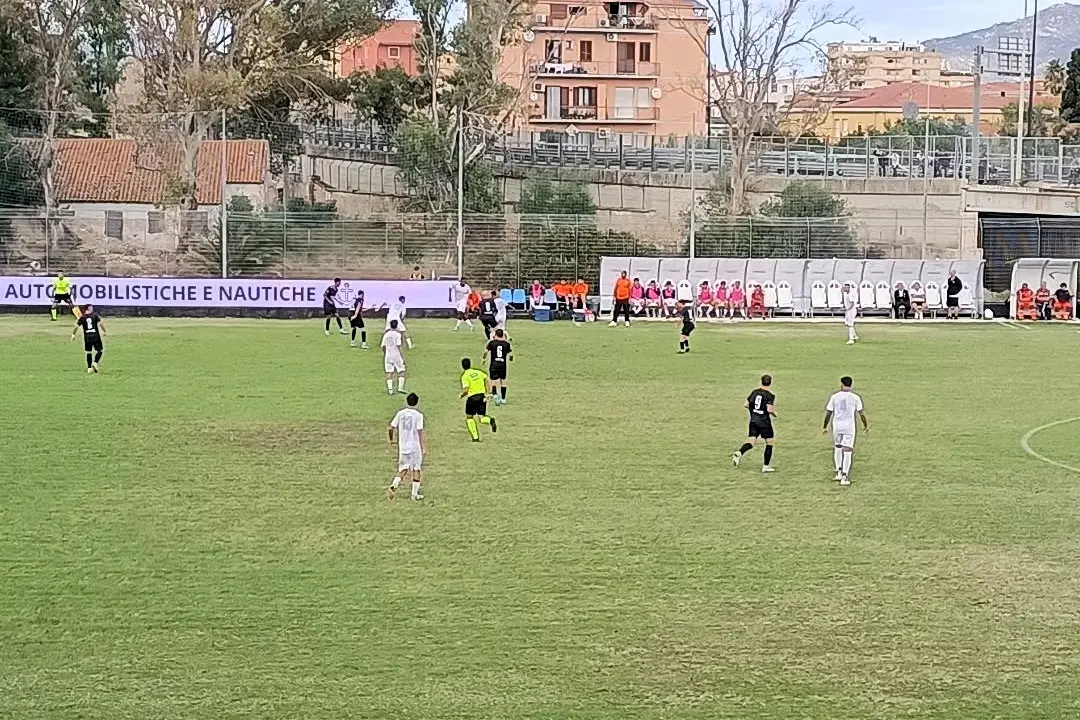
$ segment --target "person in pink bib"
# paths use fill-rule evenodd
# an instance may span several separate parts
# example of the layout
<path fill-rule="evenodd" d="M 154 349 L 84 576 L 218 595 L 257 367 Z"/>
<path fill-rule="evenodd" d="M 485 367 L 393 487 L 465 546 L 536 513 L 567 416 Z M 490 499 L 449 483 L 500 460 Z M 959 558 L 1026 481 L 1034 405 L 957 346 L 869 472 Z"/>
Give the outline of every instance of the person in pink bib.
<path fill-rule="evenodd" d="M 708 316 L 712 309 L 713 295 L 712 291 L 707 281 L 703 281 L 699 287 L 698 298 L 698 316 L 703 317 Z"/>
<path fill-rule="evenodd" d="M 642 286 L 639 278 L 634 278 L 631 288 L 630 303 L 631 314 L 635 316 L 639 316 L 644 312 L 645 306 L 645 288 Z"/>
<path fill-rule="evenodd" d="M 732 285 L 729 295 L 730 314 L 733 319 L 737 311 L 745 320 L 746 316 L 745 304 L 746 300 L 744 292 L 739 281 L 735 281 Z"/>
<path fill-rule="evenodd" d="M 658 315 L 661 302 L 661 294 L 656 281 L 652 279 L 645 291 L 645 304 L 647 315 L 653 317 Z"/>
<path fill-rule="evenodd" d="M 723 318 L 727 315 L 729 306 L 729 292 L 726 281 L 721 280 L 717 284 L 714 293 L 713 305 L 715 316 L 719 318 Z"/>
<path fill-rule="evenodd" d="M 537 280 L 534 280 L 530 287 L 530 296 L 532 309 L 543 305 L 543 298 L 545 290 L 544 285 Z"/>

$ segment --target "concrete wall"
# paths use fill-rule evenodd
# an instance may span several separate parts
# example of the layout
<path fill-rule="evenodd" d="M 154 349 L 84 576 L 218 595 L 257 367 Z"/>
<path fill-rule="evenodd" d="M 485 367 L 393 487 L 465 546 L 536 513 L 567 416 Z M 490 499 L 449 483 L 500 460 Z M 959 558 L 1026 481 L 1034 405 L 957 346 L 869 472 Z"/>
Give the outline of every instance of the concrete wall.
<path fill-rule="evenodd" d="M 966 251 L 962 245 L 961 182 L 938 178 L 926 184 L 924 225 L 924 185 L 921 179 L 873 178 L 858 180 L 829 178 L 815 180 L 845 200 L 862 239 L 897 257 L 920 257 L 925 249 L 926 257 L 961 257 Z M 640 171 L 566 168 L 544 169 L 552 178 L 585 182 L 597 204 L 600 222 L 608 227 L 629 232 L 681 236 L 684 231 L 683 213 L 690 207 L 690 174 Z M 394 212 L 407 189 L 398 177 L 396 166 L 351 159 L 348 149 L 319 149 L 319 155 L 309 154 L 301 158 L 304 180 L 315 174 L 332 188 L 324 196 L 336 200 L 343 214 L 354 215 Z M 523 179 L 537 168 L 501 168 L 498 177 L 508 212 L 520 198 Z M 760 203 L 780 192 L 790 181 L 781 177 L 755 176 L 752 183 L 754 201 Z M 694 179 L 699 194 L 712 185 L 715 176 L 699 173 Z"/>

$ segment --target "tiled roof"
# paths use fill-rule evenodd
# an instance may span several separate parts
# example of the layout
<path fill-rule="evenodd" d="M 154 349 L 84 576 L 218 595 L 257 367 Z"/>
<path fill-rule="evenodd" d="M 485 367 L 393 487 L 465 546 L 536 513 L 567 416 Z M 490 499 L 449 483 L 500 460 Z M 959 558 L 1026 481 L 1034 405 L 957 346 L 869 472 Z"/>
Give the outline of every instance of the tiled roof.
<path fill-rule="evenodd" d="M 921 110 L 940 111 L 970 111 L 973 103 L 973 86 L 949 87 L 929 86 L 919 83 L 896 83 L 887 86 L 862 92 L 848 100 L 837 103 L 837 109 L 898 109 L 908 102 L 915 103 Z M 1016 104 L 1020 88 L 1017 83 L 986 83 L 981 86 L 981 108 L 988 110 L 999 110 L 1008 104 Z M 1036 90 L 1036 103 L 1052 102 L 1052 96 L 1037 85 Z"/>
<path fill-rule="evenodd" d="M 56 177 L 57 197 L 60 203 L 111 203 L 156 204 L 165 198 L 167 181 L 170 175 L 174 176 L 181 163 L 181 148 L 177 145 L 164 152 L 141 145 L 134 139 L 61 139 L 56 141 Z M 269 169 L 269 146 L 265 140 L 232 140 L 227 143 L 227 183 L 232 184 L 263 184 Z M 204 141 L 199 148 L 197 160 L 196 198 L 199 205 L 215 205 L 221 203 L 221 141 Z"/>

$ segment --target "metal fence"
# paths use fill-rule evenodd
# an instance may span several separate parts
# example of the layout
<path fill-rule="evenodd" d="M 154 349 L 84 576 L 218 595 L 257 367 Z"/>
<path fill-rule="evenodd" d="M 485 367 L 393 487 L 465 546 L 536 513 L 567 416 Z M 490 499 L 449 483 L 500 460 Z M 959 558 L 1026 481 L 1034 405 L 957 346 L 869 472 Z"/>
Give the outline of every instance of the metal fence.
<path fill-rule="evenodd" d="M 457 225 L 455 215 L 390 215 L 343 219 L 325 215 L 233 214 L 228 215 L 228 273 L 232 276 L 267 277 L 325 277 L 337 275 L 370 278 L 405 278 L 418 266 L 426 277 L 454 277 L 458 267 Z M 221 246 L 217 216 L 211 212 L 157 212 L 153 223 L 146 221 L 146 213 L 84 212 L 48 220 L 29 213 L 0 215 L 0 274 L 55 273 L 114 276 L 220 276 Z M 545 282 L 580 277 L 595 282 L 601 256 L 674 256 L 690 254 L 690 236 L 684 224 L 637 215 L 621 219 L 617 224 L 591 216 L 465 215 L 461 259 L 465 277 L 480 285 L 521 286 L 535 278 Z M 697 256 L 752 257 L 920 257 L 921 248 L 896 230 L 897 222 L 918 225 L 918 220 L 884 212 L 880 217 L 810 218 L 698 218 L 694 251 Z M 958 251 L 959 219 L 937 222 L 929 229 L 940 236 L 941 244 L 928 246 L 928 257 L 954 257 Z"/>
<path fill-rule="evenodd" d="M 856 179 L 929 177 L 973 179 L 972 158 L 973 139 L 968 136 L 931 136 L 928 145 L 920 135 L 848 137 L 834 142 L 815 138 L 762 137 L 753 142 L 750 157 L 750 172 L 761 175 L 827 177 Z M 616 135 L 601 139 L 592 134 L 535 133 L 508 137 L 490 147 L 485 156 L 490 163 L 509 165 L 685 172 L 693 167 L 700 172 L 716 172 L 731 165 L 731 147 L 727 138 L 638 136 Z M 980 141 L 980 183 L 1007 184 L 1021 180 L 1080 185 L 1080 145 L 1065 144 L 1057 138 L 982 137 Z M 301 134 L 310 154 L 318 155 L 320 148 L 341 148 L 366 153 L 369 159 L 394 164 L 398 156 L 393 137 L 367 126 L 308 125 Z M 1019 152 L 1022 161 L 1017 176 L 1015 161 Z"/>

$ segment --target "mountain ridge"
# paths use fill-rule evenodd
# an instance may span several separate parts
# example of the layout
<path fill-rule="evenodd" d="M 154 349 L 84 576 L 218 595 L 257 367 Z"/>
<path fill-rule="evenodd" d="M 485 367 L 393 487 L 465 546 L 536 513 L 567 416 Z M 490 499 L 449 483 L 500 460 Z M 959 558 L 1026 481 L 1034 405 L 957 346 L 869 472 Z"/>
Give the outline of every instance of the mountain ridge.
<path fill-rule="evenodd" d="M 999 38 L 1010 37 L 1026 40 L 1031 37 L 1032 16 L 1011 21 L 999 23 L 950 37 L 928 39 L 922 42 L 926 47 L 941 52 L 949 69 L 956 70 L 968 70 L 972 69 L 975 47 L 980 46 L 990 49 L 997 49 Z M 1055 58 L 1064 64 L 1074 48 L 1080 47 L 1080 4 L 1061 3 L 1039 10 L 1037 36 L 1035 46 L 1036 63 L 1042 66 Z"/>

